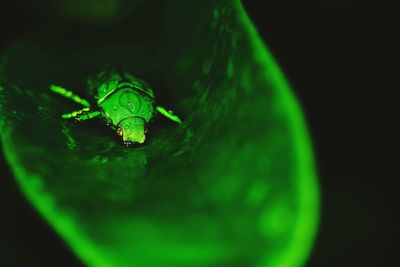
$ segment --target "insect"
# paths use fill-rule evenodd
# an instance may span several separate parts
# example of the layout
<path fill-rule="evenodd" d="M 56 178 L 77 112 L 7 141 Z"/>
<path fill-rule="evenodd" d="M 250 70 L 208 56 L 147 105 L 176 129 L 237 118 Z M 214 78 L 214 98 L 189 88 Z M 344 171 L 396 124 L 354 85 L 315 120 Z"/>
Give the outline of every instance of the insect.
<path fill-rule="evenodd" d="M 50 85 L 50 90 L 73 101 L 82 105 L 82 109 L 62 115 L 62 119 L 73 119 L 79 121 L 84 121 L 99 117 L 120 136 L 126 147 L 136 143 L 144 143 L 147 130 L 147 125 L 152 119 L 157 112 L 163 115 L 176 123 L 181 124 L 181 119 L 170 111 L 161 106 L 156 106 L 154 94 L 152 89 L 145 81 L 141 80 L 126 72 L 119 72 L 115 69 L 110 69 L 101 71 L 87 80 L 88 93 L 96 100 L 96 104 L 92 105 L 86 100 L 66 89 L 57 85 Z"/>

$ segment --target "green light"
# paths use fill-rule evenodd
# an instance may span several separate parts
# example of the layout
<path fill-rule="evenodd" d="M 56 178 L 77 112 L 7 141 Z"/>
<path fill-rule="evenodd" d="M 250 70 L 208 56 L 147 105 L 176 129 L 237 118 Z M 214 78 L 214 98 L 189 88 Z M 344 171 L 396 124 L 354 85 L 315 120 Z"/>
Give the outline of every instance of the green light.
<path fill-rule="evenodd" d="M 168 111 L 164 108 L 160 106 L 158 106 L 157 109 L 158 112 L 163 115 L 167 117 L 173 121 L 178 123 L 180 124 L 182 122 L 178 116 L 174 115 L 172 111 Z"/>
<path fill-rule="evenodd" d="M 73 101 L 86 107 L 90 107 L 90 103 L 87 101 L 74 94 L 73 92 L 65 89 L 65 88 L 58 86 L 54 85 L 50 85 L 50 90 L 67 98 Z"/>
<path fill-rule="evenodd" d="M 242 23 L 247 26 L 249 34 L 254 46 L 255 56 L 259 60 L 265 63 L 268 69 L 265 75 L 272 78 L 275 84 L 283 106 L 287 107 L 288 117 L 290 124 L 294 147 L 295 157 L 297 161 L 296 170 L 298 175 L 297 196 L 297 209 L 300 210 L 291 239 L 288 243 L 289 245 L 286 249 L 267 260 L 265 266 L 280 266 L 284 267 L 301 266 L 305 263 L 312 247 L 318 224 L 319 196 L 316 181 L 315 168 L 311 146 L 303 116 L 299 106 L 283 74 L 279 69 L 272 56 L 266 48 L 251 22 L 239 0 L 237 0 L 238 6 L 239 17 Z"/>
<path fill-rule="evenodd" d="M 82 231 L 76 224 L 77 218 L 70 214 L 59 211 L 56 201 L 52 195 L 48 193 L 44 187 L 43 182 L 41 178 L 30 173 L 27 173 L 14 151 L 10 144 L 13 142 L 9 140 L 10 131 L 6 130 L 2 135 L 2 143 L 4 152 L 7 157 L 8 162 L 12 168 L 13 173 L 20 185 L 22 191 L 27 198 L 35 207 L 40 214 L 52 225 L 54 230 L 64 238 L 67 243 L 81 258 L 85 262 L 90 264 L 90 266 L 103 267 L 113 266 L 109 260 L 98 253 L 99 251 L 93 243 L 82 237 L 86 235 Z"/>
<path fill-rule="evenodd" d="M 78 121 L 83 121 L 92 119 L 100 116 L 106 121 L 107 125 L 116 130 L 118 135 L 122 137 L 123 142 L 128 146 L 135 143 L 143 144 L 145 140 L 146 125 L 152 118 L 154 114 L 154 95 L 153 91 L 149 85 L 143 81 L 127 73 L 118 73 L 114 68 L 109 69 L 103 69 L 95 75 L 88 78 L 88 91 L 91 92 L 93 98 L 98 99 L 97 106 L 93 109 L 88 101 L 80 97 L 71 91 L 59 86 L 54 85 L 50 85 L 50 90 L 85 107 L 79 110 L 69 113 L 60 116 L 64 119 L 74 119 Z M 172 113 L 174 111 L 168 111 L 163 107 L 157 105 L 156 109 L 158 112 L 174 122 L 181 123 L 180 118 Z"/>
<path fill-rule="evenodd" d="M 72 49 L 63 43 L 66 37 L 57 40 L 52 36 L 42 42 L 39 38 L 11 47 L 0 63 L 0 137 L 7 161 L 25 196 L 85 265 L 97 267 L 164 266 L 218 266 L 295 267 L 304 265 L 311 250 L 317 229 L 319 202 L 314 163 L 309 137 L 301 110 L 285 78 L 260 38 L 239 1 L 211 1 L 170 1 L 170 7 L 155 14 L 151 8 L 163 8 L 150 1 L 135 13 L 142 21 L 137 34 L 126 34 L 122 29 L 124 36 L 132 37 L 116 45 L 107 42 L 104 34 L 92 35 L 75 46 L 81 49 Z M 151 132 L 141 146 L 126 148 L 111 134 L 122 120 L 121 113 L 128 113 L 144 103 L 134 95 L 124 93 L 132 86 L 152 101 L 173 103 L 184 119 L 180 125 L 155 123 L 149 127 Z M 52 90 L 86 107 L 69 115 L 89 119 L 96 116 L 103 118 L 110 128 L 95 120 L 91 123 L 71 123 L 59 117 L 74 104 L 51 93 L 46 86 L 54 82 L 73 84 L 82 89 L 75 94 L 59 86 L 53 86 Z M 156 98 L 142 80 L 134 78 L 123 81 L 110 72 L 102 72 L 90 77 L 104 62 L 127 67 L 130 73 L 138 74 L 152 84 Z M 121 124 L 121 132 L 133 127 L 132 138 L 142 141 L 144 125 L 140 119 L 133 119 Z M 150 121 L 154 110 L 179 124 L 181 120 L 163 107 L 147 105 L 143 119 Z M 150 35 L 140 28 L 150 21 Z M 87 91 L 81 86 L 89 76 Z M 198 12 L 188 15 L 194 4 Z M 163 25 L 162 29 L 153 29 L 151 25 Z M 85 102 L 78 95 L 91 97 Z M 84 105 L 90 101 L 98 106 Z"/>

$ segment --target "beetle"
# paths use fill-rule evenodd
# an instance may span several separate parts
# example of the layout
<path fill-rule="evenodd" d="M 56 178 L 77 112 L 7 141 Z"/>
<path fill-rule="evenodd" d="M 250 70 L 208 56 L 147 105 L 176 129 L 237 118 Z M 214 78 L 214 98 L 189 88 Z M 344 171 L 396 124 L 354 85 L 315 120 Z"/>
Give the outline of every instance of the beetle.
<path fill-rule="evenodd" d="M 114 68 L 110 69 L 103 69 L 96 74 L 88 78 L 87 83 L 88 94 L 96 100 L 96 104 L 92 105 L 86 100 L 69 90 L 57 85 L 51 84 L 50 90 L 73 101 L 82 105 L 82 109 L 62 115 L 62 119 L 73 119 L 77 121 L 84 121 L 99 117 L 120 136 L 124 144 L 128 146 L 138 143 L 140 144 L 144 143 L 147 130 L 147 125 L 152 119 L 156 112 L 179 124 L 182 123 L 181 119 L 170 110 L 165 109 L 164 107 L 155 105 L 155 97 L 152 88 L 144 81 L 124 71 L 118 71 Z"/>

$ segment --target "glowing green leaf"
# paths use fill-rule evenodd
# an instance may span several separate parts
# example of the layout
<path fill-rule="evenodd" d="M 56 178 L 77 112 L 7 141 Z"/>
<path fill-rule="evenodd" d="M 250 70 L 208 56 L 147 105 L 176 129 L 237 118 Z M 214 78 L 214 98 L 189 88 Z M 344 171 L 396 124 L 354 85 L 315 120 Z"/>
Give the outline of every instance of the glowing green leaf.
<path fill-rule="evenodd" d="M 262 42 L 239 1 L 170 1 L 163 6 L 160 1 L 147 1 L 127 21 L 110 31 L 107 27 L 95 31 L 89 27 L 82 33 L 49 26 L 32 34 L 30 38 L 9 48 L 0 63 L 0 106 L 1 140 L 6 158 L 12 171 L 27 199 L 85 264 L 96 267 L 165 266 L 300 266 L 305 263 L 312 246 L 318 220 L 318 195 L 312 151 L 302 113 L 284 77 Z M 83 123 L 73 123 L 61 119 L 60 115 L 71 111 L 76 105 L 59 97 L 48 90 L 50 84 L 61 84 L 80 89 L 76 93 L 92 103 L 96 103 L 85 90 L 85 79 L 104 63 L 123 68 L 152 84 L 157 102 L 172 109 L 185 119 L 180 127 L 159 119 L 149 126 L 149 135 L 144 145 L 125 149 L 111 129 L 96 119 Z M 65 40 L 75 40 L 72 45 Z"/>

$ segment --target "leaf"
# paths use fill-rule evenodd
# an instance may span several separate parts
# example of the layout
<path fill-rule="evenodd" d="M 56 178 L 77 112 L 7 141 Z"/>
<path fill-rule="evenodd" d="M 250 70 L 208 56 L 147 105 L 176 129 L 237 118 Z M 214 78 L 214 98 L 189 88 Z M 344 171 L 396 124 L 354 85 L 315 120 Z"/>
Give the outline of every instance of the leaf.
<path fill-rule="evenodd" d="M 140 9 L 132 16 L 135 20 L 100 29 L 85 24 L 77 30 L 67 25 L 46 26 L 9 49 L 2 58 L 0 73 L 1 140 L 6 158 L 12 171 L 27 199 L 87 266 L 300 266 L 305 262 L 312 246 L 318 219 L 318 192 L 311 146 L 302 114 L 286 80 L 262 42 L 239 1 L 202 1 L 195 4 L 172 0 L 170 5 Z M 176 111 L 184 122 L 178 125 L 159 118 L 150 126 L 145 145 L 133 148 L 125 148 L 112 131 L 99 120 L 77 123 L 62 120 L 60 115 L 78 108 L 74 104 L 50 92 L 48 85 L 58 83 L 88 98 L 85 88 L 86 78 L 104 64 L 124 68 L 152 84 L 158 102 Z"/>

